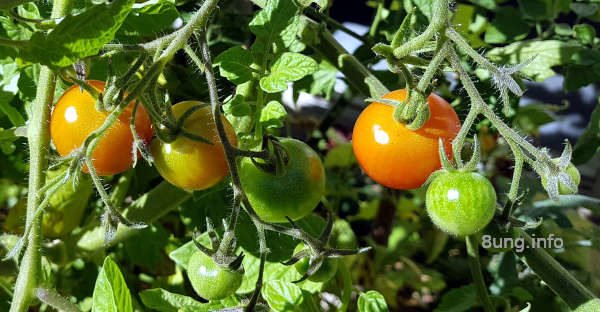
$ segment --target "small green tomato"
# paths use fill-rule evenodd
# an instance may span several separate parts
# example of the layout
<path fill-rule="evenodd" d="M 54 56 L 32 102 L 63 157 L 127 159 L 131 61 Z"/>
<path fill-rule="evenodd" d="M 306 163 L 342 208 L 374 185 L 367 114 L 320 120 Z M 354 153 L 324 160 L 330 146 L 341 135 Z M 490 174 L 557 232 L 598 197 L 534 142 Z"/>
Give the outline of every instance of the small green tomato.
<path fill-rule="evenodd" d="M 239 270 L 235 271 L 218 265 L 213 259 L 202 252 L 198 251 L 192 255 L 188 262 L 187 273 L 192 286 L 198 295 L 203 298 L 209 300 L 218 300 L 223 299 L 235 293 L 242 283 L 243 274 L 243 267 Z"/>
<path fill-rule="evenodd" d="M 456 236 L 467 236 L 478 232 L 484 228 L 491 220 L 494 214 L 496 205 L 496 193 L 491 183 L 484 177 L 478 173 L 457 171 L 445 171 L 436 176 L 428 188 L 426 194 L 426 208 L 429 215 L 434 224 L 443 231 Z"/>

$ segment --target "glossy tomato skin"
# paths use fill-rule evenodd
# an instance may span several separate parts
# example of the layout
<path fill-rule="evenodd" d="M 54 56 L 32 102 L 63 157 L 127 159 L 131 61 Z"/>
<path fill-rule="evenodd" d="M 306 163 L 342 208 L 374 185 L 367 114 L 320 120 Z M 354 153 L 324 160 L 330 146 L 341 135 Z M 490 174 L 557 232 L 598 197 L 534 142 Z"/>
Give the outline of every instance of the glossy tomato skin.
<path fill-rule="evenodd" d="M 451 158 L 451 142 L 460 130 L 460 120 L 451 106 L 443 99 L 435 94 L 431 94 L 428 98 L 428 102 L 430 110 L 430 118 L 419 130 L 415 131 L 410 130 L 403 124 L 394 120 L 393 115 L 394 107 L 382 103 L 374 102 L 367 106 L 360 115 L 355 124 L 352 137 L 353 151 L 358 162 L 367 175 L 380 184 L 395 189 L 405 190 L 418 188 L 426 181 L 429 175 L 441 167 L 438 149 L 438 138 L 442 139 L 449 158 Z M 403 88 L 386 94 L 382 98 L 402 101 L 406 99 L 406 92 Z"/>
<path fill-rule="evenodd" d="M 218 300 L 223 299 L 235 293 L 242 283 L 243 275 L 243 269 L 235 271 L 219 266 L 212 258 L 201 252 L 197 251 L 192 255 L 188 261 L 187 274 L 192 286 L 198 295 L 203 298 L 209 300 Z"/>
<path fill-rule="evenodd" d="M 74 150 L 82 146 L 87 136 L 102 125 L 110 113 L 97 111 L 95 107 L 96 100 L 85 90 L 81 91 L 78 85 L 73 85 L 64 92 L 57 102 L 52 113 L 50 125 L 50 132 L 52 140 L 57 151 L 62 156 L 67 156 Z M 109 129 L 104 133 L 92 155 L 92 162 L 98 175 L 104 176 L 118 174 L 132 167 L 133 136 L 130 129 L 130 124 L 134 102 L 131 102 Z M 136 112 L 135 125 L 136 131 L 139 137 L 147 143 L 151 140 L 153 133 L 150 119 L 143 107 L 139 105 Z M 101 81 L 91 80 L 86 82 L 99 91 L 104 91 L 105 83 Z M 83 170 L 87 172 L 87 167 Z"/>
<path fill-rule="evenodd" d="M 286 216 L 293 220 L 297 220 L 308 215 L 314 210 L 324 194 L 325 188 L 325 174 L 323 165 L 317 153 L 306 144 L 296 139 L 282 138 L 280 142 L 287 152 L 289 160 L 282 174 L 278 175 L 260 170 L 249 158 L 245 158 L 240 161 L 240 177 L 242 185 L 253 208 L 262 220 L 276 223 L 287 222 Z"/>
<path fill-rule="evenodd" d="M 434 178 L 427 190 L 426 195 L 426 209 L 433 223 L 443 231 L 456 236 L 467 236 L 478 232 L 484 228 L 490 222 L 494 215 L 496 204 L 496 193 L 491 183 L 483 176 L 477 173 L 472 172 L 452 171 L 453 172 L 444 171 Z"/>
<path fill-rule="evenodd" d="M 308 280 L 319 283 L 327 282 L 334 277 L 337 271 L 338 265 L 338 259 L 325 259 L 317 271 L 312 275 L 308 279 Z M 311 263 L 309 257 L 304 257 L 294 264 L 295 269 L 299 274 L 303 275 L 307 272 L 309 268 Z M 305 248 L 304 244 L 300 242 L 294 250 L 294 254 L 300 251 Z"/>
<path fill-rule="evenodd" d="M 177 137 L 173 142 L 167 143 L 155 138 L 149 147 L 153 157 L 155 166 L 163 178 L 176 186 L 186 190 L 200 190 L 212 187 L 228 175 L 228 167 L 223 146 L 220 140 L 212 115 L 210 106 L 197 101 L 183 101 L 172 106 L 173 115 L 178 118 L 191 108 L 195 106 L 202 106 L 188 117 L 183 124 L 183 130 L 210 140 L 213 144 L 196 141 L 183 136 Z M 237 145 L 237 141 L 234 130 L 228 121 L 222 116 L 223 123 L 229 140 L 232 144 Z"/>

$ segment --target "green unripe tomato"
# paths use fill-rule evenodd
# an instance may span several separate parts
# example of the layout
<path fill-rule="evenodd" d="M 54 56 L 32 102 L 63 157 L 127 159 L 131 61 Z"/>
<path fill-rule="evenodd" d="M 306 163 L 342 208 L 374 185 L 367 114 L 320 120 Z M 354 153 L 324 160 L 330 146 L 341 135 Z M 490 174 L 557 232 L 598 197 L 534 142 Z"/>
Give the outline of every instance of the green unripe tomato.
<path fill-rule="evenodd" d="M 282 138 L 280 143 L 286 151 L 289 159 L 282 173 L 278 175 L 263 170 L 256 166 L 249 157 L 241 160 L 239 173 L 241 182 L 250 203 L 260 218 L 264 221 L 274 223 L 287 222 L 286 216 L 295 221 L 308 215 L 315 209 L 325 191 L 325 174 L 323 165 L 317 153 L 306 144 L 296 139 Z"/>
<path fill-rule="evenodd" d="M 427 190 L 426 195 L 426 208 L 429 215 L 434 224 L 442 230 L 452 235 L 459 236 L 465 236 L 473 234 L 483 229 L 491 220 L 494 214 L 496 205 L 496 193 L 492 185 L 486 178 L 479 174 L 472 172 L 450 171 L 444 171 L 434 178 Z"/>
<path fill-rule="evenodd" d="M 566 167 L 566 172 L 568 175 L 577 186 L 580 184 L 581 178 L 580 174 L 577 168 L 571 163 Z M 577 193 L 577 190 L 573 191 L 570 190 L 566 185 L 559 181 L 559 194 L 564 195 L 568 195 Z M 542 175 L 541 180 L 542 185 L 545 189 L 547 186 L 547 182 L 546 178 Z M 554 163 L 558 164 L 559 160 L 559 158 L 554 158 L 553 161 Z"/>
<path fill-rule="evenodd" d="M 218 265 L 213 259 L 202 252 L 198 251 L 191 256 L 188 262 L 187 273 L 192 286 L 198 295 L 203 298 L 209 300 L 218 300 L 223 299 L 235 293 L 242 283 L 243 273 L 243 267 L 239 270 L 235 271 Z"/>
<path fill-rule="evenodd" d="M 315 273 L 307 279 L 311 281 L 320 283 L 329 281 L 330 279 L 334 277 L 337 271 L 338 263 L 338 259 L 326 259 Z M 295 269 L 299 274 L 303 275 L 307 272 L 309 268 L 311 263 L 309 257 L 304 257 L 294 264 Z M 294 251 L 294 255 L 304 249 L 305 245 L 301 243 L 297 245 Z"/>

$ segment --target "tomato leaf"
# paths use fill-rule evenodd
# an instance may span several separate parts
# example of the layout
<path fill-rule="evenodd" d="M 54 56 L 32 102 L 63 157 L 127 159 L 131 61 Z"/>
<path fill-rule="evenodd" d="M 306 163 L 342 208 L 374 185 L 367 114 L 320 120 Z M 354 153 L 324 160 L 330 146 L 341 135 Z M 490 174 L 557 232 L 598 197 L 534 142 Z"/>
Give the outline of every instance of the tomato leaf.
<path fill-rule="evenodd" d="M 57 68 L 68 66 L 85 57 L 97 54 L 103 45 L 113 40 L 116 33 L 131 10 L 134 0 L 116 0 L 106 5 L 97 5 L 78 15 L 70 15 L 64 18 L 50 33 L 38 32 L 34 33 L 26 47 L 21 51 L 21 55 L 25 60 Z"/>
<path fill-rule="evenodd" d="M 161 288 L 151 289 L 145 290 L 139 293 L 140 298 L 143 304 L 148 308 L 162 312 L 178 312 L 182 308 L 193 308 L 197 310 L 205 310 L 208 304 L 204 304 L 190 297 L 170 292 Z"/>
<path fill-rule="evenodd" d="M 382 294 L 376 291 L 372 290 L 365 293 L 361 293 L 358 299 L 358 312 L 378 312 L 389 311 L 387 304 Z"/>
<path fill-rule="evenodd" d="M 228 49 L 223 52 L 214 59 L 214 64 L 219 66 L 220 75 L 237 85 L 244 83 L 252 79 L 252 75 L 254 71 L 251 66 L 253 63 L 253 58 L 252 54 L 241 46 L 235 46 Z"/>
<path fill-rule="evenodd" d="M 544 41 L 527 41 L 517 42 L 501 48 L 496 48 L 489 51 L 487 55 L 492 61 L 504 64 L 517 64 L 530 59 L 534 59 L 521 70 L 522 73 L 538 81 L 542 81 L 556 74 L 552 68 L 553 66 L 562 65 L 568 63 L 571 55 L 581 50 L 582 46 L 576 43 L 566 42 L 555 40 L 546 40 Z"/>
<path fill-rule="evenodd" d="M 115 311 L 124 312 L 133 311 L 131 296 L 128 288 L 118 266 L 110 257 L 106 257 L 103 265 L 98 274 L 95 285 L 93 295 L 93 303 L 92 310 L 96 312 L 111 312 Z"/>
<path fill-rule="evenodd" d="M 124 21 L 122 26 L 119 30 L 117 34 L 127 36 L 146 36 L 153 35 L 159 32 L 171 29 L 176 19 L 180 16 L 174 4 L 168 1 L 160 1 L 156 3 L 152 3 L 149 1 L 136 8 L 136 4 L 131 12 Z"/>
<path fill-rule="evenodd" d="M 280 102 L 276 101 L 271 101 L 262 109 L 259 122 L 266 128 L 278 128 L 283 126 L 284 121 L 287 116 L 287 113 L 284 107 Z"/>
<path fill-rule="evenodd" d="M 272 309 L 276 311 L 297 311 L 299 306 L 303 303 L 304 298 L 301 288 L 292 283 L 278 280 L 273 280 L 265 283 L 262 290 L 262 295 Z"/>
<path fill-rule="evenodd" d="M 315 60 L 302 54 L 291 52 L 286 52 L 281 55 L 274 63 L 271 67 L 271 71 L 269 75 L 260 79 L 260 85 L 263 90 L 269 93 L 274 93 L 281 92 L 287 89 L 287 83 L 299 80 L 308 75 L 312 74 L 318 70 L 318 65 Z"/>

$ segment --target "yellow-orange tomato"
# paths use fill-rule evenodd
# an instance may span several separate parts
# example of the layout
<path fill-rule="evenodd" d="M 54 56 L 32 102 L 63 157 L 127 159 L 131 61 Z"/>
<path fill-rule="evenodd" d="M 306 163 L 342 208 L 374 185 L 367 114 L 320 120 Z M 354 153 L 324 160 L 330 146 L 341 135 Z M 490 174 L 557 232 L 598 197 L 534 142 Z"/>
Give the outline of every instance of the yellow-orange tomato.
<path fill-rule="evenodd" d="M 222 180 L 228 173 L 228 167 L 225 157 L 223 146 L 219 138 L 209 105 L 205 105 L 192 113 L 183 123 L 182 130 L 209 140 L 212 144 L 196 141 L 180 135 L 171 143 L 162 142 L 157 137 L 151 144 L 150 149 L 153 156 L 155 165 L 161 176 L 172 184 L 186 190 L 201 190 L 213 186 Z M 193 106 L 204 104 L 197 101 L 185 101 L 175 104 L 172 109 L 174 115 L 177 119 Z M 224 125 L 229 141 L 236 146 L 237 142 L 234 130 L 228 120 L 222 117 Z"/>
<path fill-rule="evenodd" d="M 438 150 L 438 139 L 442 138 L 446 152 L 451 158 L 451 142 L 460 130 L 460 122 L 453 108 L 443 99 L 435 94 L 431 94 L 428 98 L 428 102 L 430 110 L 430 118 L 418 131 L 411 131 L 403 124 L 394 120 L 393 115 L 394 107 L 386 104 L 375 102 L 370 104 L 359 116 L 354 127 L 352 141 L 354 153 L 358 162 L 367 175 L 377 182 L 390 188 L 407 190 L 420 187 L 426 180 L 430 174 L 441 167 Z M 385 94 L 383 98 L 401 101 L 406 99 L 406 90 L 401 89 Z"/>
<path fill-rule="evenodd" d="M 65 91 L 56 104 L 52 113 L 50 125 L 50 131 L 52 140 L 56 149 L 61 156 L 67 156 L 74 150 L 80 147 L 88 136 L 102 125 L 110 113 L 97 111 L 95 107 L 96 100 L 85 90 L 81 91 L 78 85 L 74 85 Z M 130 127 L 134 102 L 131 102 L 118 118 L 101 138 L 92 155 L 92 162 L 98 175 L 113 175 L 124 171 L 132 166 L 133 137 Z M 142 140 L 149 142 L 153 133 L 150 119 L 143 107 L 139 105 L 136 112 L 135 127 L 137 133 Z M 104 91 L 105 83 L 101 81 L 91 80 L 86 82 L 99 91 Z M 87 172 L 87 167 L 83 170 Z"/>

